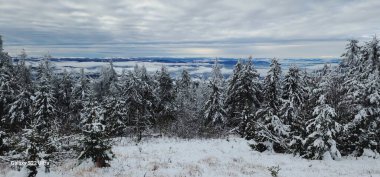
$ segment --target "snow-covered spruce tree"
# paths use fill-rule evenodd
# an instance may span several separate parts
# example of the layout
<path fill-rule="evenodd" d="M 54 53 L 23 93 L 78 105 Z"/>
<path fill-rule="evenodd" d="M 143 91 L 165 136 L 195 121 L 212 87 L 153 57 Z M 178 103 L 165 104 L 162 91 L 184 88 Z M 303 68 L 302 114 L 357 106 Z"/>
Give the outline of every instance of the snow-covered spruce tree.
<path fill-rule="evenodd" d="M 94 85 L 94 89 L 96 97 L 100 101 L 105 98 L 110 94 L 110 88 L 113 83 L 117 81 L 117 75 L 113 67 L 113 63 L 112 60 L 109 60 L 109 65 L 105 66 L 102 67 L 99 77 Z"/>
<path fill-rule="evenodd" d="M 304 86 L 302 82 L 299 69 L 295 66 L 291 66 L 288 72 L 285 76 L 283 83 L 283 90 L 282 88 L 283 93 L 282 98 L 283 102 L 282 106 L 280 110 L 282 119 L 286 125 L 290 125 L 290 132 L 288 140 L 288 145 L 293 153 L 300 153 L 302 150 L 302 140 L 305 134 L 304 123 L 304 118 L 300 116 L 301 109 L 303 105 L 304 100 L 306 93 Z"/>
<path fill-rule="evenodd" d="M 320 96 L 312 92 L 318 87 L 318 86 L 320 79 L 319 73 L 315 71 L 307 72 L 306 68 L 305 70 L 301 71 L 300 72 L 301 81 L 304 85 L 305 90 L 304 101 L 301 108 L 300 115 L 299 115 L 302 119 L 306 121 L 312 118 L 313 116 L 313 111 Z"/>
<path fill-rule="evenodd" d="M 109 96 L 103 101 L 104 114 L 105 124 L 107 132 L 110 136 L 119 136 L 123 135 L 125 126 L 125 121 L 127 117 L 127 111 L 126 102 L 121 96 L 120 98 L 120 94 L 113 94 Z"/>
<path fill-rule="evenodd" d="M 177 136 L 189 138 L 190 137 L 194 137 L 198 132 L 199 127 L 198 126 L 198 120 L 196 100 L 196 83 L 193 82 L 190 75 L 187 70 L 183 70 L 181 74 L 181 78 L 178 78 L 176 88 L 177 92 L 176 99 L 175 103 L 178 107 L 176 115 L 178 116 L 175 122 L 172 126 L 172 130 Z"/>
<path fill-rule="evenodd" d="M 33 113 L 34 119 L 36 119 L 37 127 L 39 130 L 50 131 L 52 127 L 56 123 L 57 115 L 57 111 L 55 106 L 56 100 L 53 94 L 51 82 L 52 76 L 49 60 L 49 57 L 46 56 L 40 63 L 38 69 L 38 75 L 35 95 L 33 99 L 33 108 L 34 112 Z"/>
<path fill-rule="evenodd" d="M 354 66 L 356 67 L 359 62 L 361 49 L 360 46 L 358 46 L 359 41 L 354 39 L 350 40 L 349 39 L 349 43 L 346 46 L 346 52 L 342 54 L 343 59 L 341 63 L 340 62 L 340 67 L 344 68 L 348 67 L 349 68 Z"/>
<path fill-rule="evenodd" d="M 313 109 L 318 106 L 318 100 L 321 95 L 325 95 L 325 102 L 334 110 L 336 115 L 333 121 L 335 121 L 343 126 L 349 122 L 351 116 L 348 109 L 353 106 L 344 101 L 347 90 L 344 86 L 345 75 L 341 74 L 343 72 L 347 74 L 349 70 L 342 70 L 342 65 L 335 68 L 326 64 L 321 70 L 317 70 L 314 77 L 315 78 L 315 83 L 318 83 L 316 87 L 308 94 L 308 99 L 304 103 L 304 112 L 310 110 L 315 110 Z M 345 149 L 347 146 L 351 146 L 351 143 L 347 140 L 347 136 L 351 132 L 338 131 L 335 139 L 337 147 L 342 155 L 348 155 Z M 348 64 L 345 68 L 351 68 Z M 311 118 L 313 115 L 305 117 Z M 312 105 L 314 108 L 311 108 Z"/>
<path fill-rule="evenodd" d="M 127 123 L 130 124 L 130 123 L 134 126 L 134 130 L 137 135 L 137 141 L 141 141 L 143 131 L 149 128 L 153 123 L 153 102 L 154 98 L 153 94 L 153 90 L 150 84 L 150 79 L 146 71 L 145 67 L 140 68 L 136 65 L 134 72 L 130 72 L 128 75 L 129 78 L 128 85 L 126 85 L 125 93 L 122 93 L 126 99 L 127 115 L 128 115 L 127 119 Z"/>
<path fill-rule="evenodd" d="M 56 109 L 56 99 L 53 94 L 53 91 L 51 83 L 52 75 L 51 67 L 49 61 L 50 56 L 45 56 L 41 62 L 38 68 L 38 75 L 35 95 L 33 98 L 32 108 L 33 110 L 33 120 L 38 135 L 42 137 L 38 143 L 41 147 L 45 154 L 44 159 L 49 161 L 50 155 L 56 148 L 50 143 L 54 138 L 57 134 L 60 125 L 58 124 L 59 120 L 58 113 Z"/>
<path fill-rule="evenodd" d="M 350 139 L 354 141 L 352 143 L 355 148 L 354 154 L 358 156 L 362 155 L 366 149 L 371 150 L 377 153 L 380 151 L 379 147 L 380 139 L 380 133 L 379 129 L 380 125 L 380 78 L 379 71 L 375 71 L 370 74 L 367 80 L 365 81 L 363 90 L 361 94 L 361 102 L 359 110 L 352 121 L 346 127 L 351 133 Z"/>
<path fill-rule="evenodd" d="M 0 51 L 0 120 L 2 123 L 2 127 L 8 129 L 9 123 L 7 120 L 8 118 L 9 106 L 14 100 L 17 88 L 16 87 L 15 83 L 14 71 L 14 67 L 12 62 L 12 58 L 6 53 L 2 51 Z"/>
<path fill-rule="evenodd" d="M 24 89 L 32 92 L 33 91 L 32 84 L 32 80 L 31 67 L 26 65 L 27 54 L 26 53 L 24 49 L 21 52 L 21 53 L 18 58 L 19 62 L 18 60 L 15 70 L 15 75 L 17 83 L 17 85 L 22 86 L 22 89 Z M 18 88 L 20 88 L 19 86 Z"/>
<path fill-rule="evenodd" d="M 279 152 L 284 152 L 286 148 L 286 144 L 285 142 L 289 127 L 283 123 L 285 122 L 281 118 L 280 114 L 281 100 L 281 67 L 277 59 L 272 59 L 268 73 L 264 81 L 264 98 L 263 105 L 256 113 L 257 118 L 250 121 L 248 126 L 249 130 L 247 133 L 247 139 L 254 139 L 256 143 L 252 146 L 256 149 L 260 151 L 267 150 Z"/>
<path fill-rule="evenodd" d="M 81 67 L 79 78 L 74 84 L 71 95 L 72 100 L 70 104 L 71 114 L 71 119 L 70 117 L 72 130 L 70 131 L 79 132 L 81 127 L 77 125 L 79 125 L 81 121 L 80 114 L 81 111 L 84 107 L 87 101 L 89 101 L 91 95 L 93 95 L 91 84 L 89 77 L 84 73 L 84 69 L 82 68 Z"/>
<path fill-rule="evenodd" d="M 239 78 L 242 71 L 243 67 L 242 61 L 239 59 L 237 63 L 236 63 L 234 67 L 233 72 L 230 76 L 227 81 L 228 85 L 225 96 L 226 96 L 224 105 L 227 116 L 226 125 L 228 127 L 236 127 L 239 123 L 238 118 L 240 115 L 240 110 L 239 106 L 240 104 L 239 100 L 235 99 L 234 94 L 235 90 L 233 89 L 236 87 L 237 81 Z"/>
<path fill-rule="evenodd" d="M 8 114 L 9 114 L 9 118 L 10 130 L 13 132 L 17 132 L 24 128 L 25 128 L 25 126 L 30 124 L 33 116 L 32 107 L 33 100 L 32 99 L 32 93 L 28 90 L 24 88 L 23 89 L 22 88 L 17 96 L 16 95 L 17 99 L 15 101 L 10 104 L 10 108 Z"/>
<path fill-rule="evenodd" d="M 251 56 L 245 64 L 242 69 L 238 74 L 236 81 L 229 90 L 233 90 L 227 97 L 226 103 L 227 105 L 227 112 L 235 111 L 235 117 L 229 117 L 230 121 L 234 127 L 237 132 L 244 138 L 247 134 L 247 124 L 254 118 L 254 114 L 260 106 L 262 98 L 262 93 L 261 84 L 259 80 L 259 75 L 254 67 L 252 61 Z"/>
<path fill-rule="evenodd" d="M 74 83 L 72 73 L 67 72 L 67 71 L 65 68 L 62 74 L 57 76 L 56 80 L 58 84 L 54 86 L 59 87 L 54 90 L 57 90 L 56 95 L 56 106 L 57 112 L 60 112 L 60 118 L 57 123 L 61 124 L 60 125 L 59 132 L 60 134 L 64 134 L 66 135 L 71 133 L 71 131 L 73 124 L 72 115 L 72 111 L 73 111 L 70 106 L 73 100 L 72 96 L 72 92 L 74 85 Z"/>
<path fill-rule="evenodd" d="M 46 143 L 50 141 L 47 141 L 45 136 L 38 126 L 39 126 L 39 124 L 36 119 L 31 122 L 31 123 L 28 127 L 28 128 L 23 129 L 24 132 L 22 136 L 23 136 L 22 140 L 18 143 L 17 148 L 23 149 L 25 151 L 21 153 L 21 155 L 24 159 L 21 160 L 27 161 L 31 161 L 32 163 L 27 165 L 26 167 L 30 176 L 35 176 L 38 172 L 38 170 L 39 164 L 36 162 L 47 158 L 46 154 L 44 152 L 49 149 L 45 149 L 48 147 Z M 49 167 L 46 163 L 45 167 L 45 172 L 49 171 Z M 47 163 L 50 163 L 48 158 L 47 161 L 48 159 Z"/>
<path fill-rule="evenodd" d="M 215 59 L 215 62 L 212 70 L 211 77 L 208 86 L 210 90 L 211 88 L 211 92 L 205 105 L 203 109 L 204 109 L 205 125 L 208 126 L 217 126 L 221 128 L 224 124 L 226 120 L 226 112 L 225 112 L 223 103 L 224 99 L 224 94 L 223 96 L 224 91 L 223 88 L 224 84 L 224 80 L 223 76 L 221 72 L 221 68 L 219 64 L 217 59 Z"/>
<path fill-rule="evenodd" d="M 142 103 L 144 106 L 142 110 L 141 108 L 141 112 L 147 120 L 153 124 L 155 124 L 155 122 L 154 111 L 157 104 L 157 97 L 155 94 L 153 86 L 154 86 L 154 82 L 150 75 L 148 73 L 146 68 L 143 64 L 136 73 L 139 78 L 140 82 L 140 93 L 142 96 Z"/>
<path fill-rule="evenodd" d="M 336 115 L 335 110 L 326 103 L 325 95 L 321 95 L 318 101 L 318 106 L 314 110 L 313 116 L 316 116 L 310 120 L 305 124 L 307 124 L 306 129 L 308 135 L 305 140 L 305 144 L 306 152 L 304 157 L 312 159 L 319 159 L 317 160 L 326 159 L 331 159 L 337 160 L 341 158 L 341 155 L 339 151 L 336 146 L 336 138 L 337 132 L 341 131 L 341 125 L 335 121 Z"/>
<path fill-rule="evenodd" d="M 158 84 L 158 86 L 155 90 L 157 97 L 158 103 L 155 109 L 156 119 L 156 126 L 159 128 L 160 132 L 167 131 L 167 129 L 170 125 L 175 119 L 175 116 L 176 106 L 174 102 L 175 100 L 175 90 L 173 80 L 170 76 L 168 71 L 166 67 L 162 65 L 161 70 L 161 71 L 157 73 L 156 80 Z"/>
<path fill-rule="evenodd" d="M 94 162 L 96 167 L 107 167 L 110 165 L 106 162 L 112 159 L 114 156 L 111 150 L 112 146 L 111 147 L 111 142 L 107 135 L 105 128 L 104 121 L 103 112 L 100 106 L 94 101 L 89 101 L 86 105 L 85 109 L 83 109 L 81 113 L 82 121 L 82 129 L 84 138 L 80 140 L 81 147 L 81 152 L 78 157 L 79 163 L 81 163 L 86 159 L 90 158 Z"/>
<path fill-rule="evenodd" d="M 380 50 L 379 41 L 375 35 L 373 38 L 373 39 L 365 44 L 362 51 L 362 59 L 366 65 L 366 68 L 370 70 L 371 71 L 376 70 L 380 70 L 380 60 L 379 62 L 380 54 Z"/>
<path fill-rule="evenodd" d="M 377 66 L 379 63 L 379 50 L 378 41 L 375 36 L 371 41 L 366 43 L 362 48 L 360 62 L 355 66 L 351 66 L 351 71 L 345 79 L 344 86 L 346 93 L 343 102 L 344 104 L 348 105 L 346 112 L 348 119 L 343 123 L 347 123 L 342 139 L 343 153 L 345 155 L 353 153 L 357 156 L 361 156 L 365 150 L 377 150 L 379 143 L 374 132 L 376 132 L 375 127 L 378 126 L 378 118 L 377 105 L 376 101 L 378 92 L 378 77 L 379 67 Z"/>

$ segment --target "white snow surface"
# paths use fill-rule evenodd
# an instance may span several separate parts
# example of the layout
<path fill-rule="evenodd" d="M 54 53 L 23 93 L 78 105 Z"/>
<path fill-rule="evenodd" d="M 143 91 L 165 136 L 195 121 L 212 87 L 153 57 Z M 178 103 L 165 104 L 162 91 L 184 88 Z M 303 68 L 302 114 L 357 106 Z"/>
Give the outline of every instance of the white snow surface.
<path fill-rule="evenodd" d="M 140 177 L 194 177 L 198 176 L 207 177 L 246 177 L 250 176 L 261 177 L 270 177 L 271 175 L 267 167 L 280 166 L 279 177 L 333 177 L 337 176 L 354 177 L 380 177 L 380 159 L 376 159 L 367 157 L 360 158 L 348 157 L 343 157 L 340 161 L 328 160 L 308 160 L 288 154 L 279 154 L 266 152 L 262 153 L 251 150 L 246 140 L 234 137 L 220 139 L 194 139 L 188 140 L 173 138 L 168 138 L 146 139 L 137 144 L 131 139 L 127 138 L 115 140 L 116 143 L 113 148 L 116 158 L 110 161 L 111 167 L 99 169 L 94 167 L 93 163 L 89 161 L 77 166 L 75 159 L 68 160 L 58 167 L 53 165 L 50 173 L 44 173 L 44 167 L 39 168 L 38 177 L 58 177 L 62 176 L 81 177 L 100 177 L 107 176 Z M 26 170 L 24 169 L 19 172 L 11 169 L 5 165 L 0 165 L 0 176 L 13 177 L 26 176 Z"/>

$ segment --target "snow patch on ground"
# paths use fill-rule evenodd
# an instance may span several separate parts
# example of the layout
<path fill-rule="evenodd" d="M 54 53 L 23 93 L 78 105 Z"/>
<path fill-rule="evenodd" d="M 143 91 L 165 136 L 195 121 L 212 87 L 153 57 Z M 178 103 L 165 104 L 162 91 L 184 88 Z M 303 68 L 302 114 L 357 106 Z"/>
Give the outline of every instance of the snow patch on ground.
<path fill-rule="evenodd" d="M 117 158 L 110 162 L 111 167 L 102 169 L 94 168 L 92 162 L 89 161 L 77 166 L 75 160 L 68 160 L 58 167 L 54 166 L 51 169 L 51 173 L 45 174 L 43 168 L 40 168 L 37 176 L 56 177 L 61 176 L 84 177 L 119 176 L 128 177 L 179 177 L 183 176 L 190 177 L 196 176 L 213 177 L 221 177 L 225 176 L 234 177 L 246 177 L 250 176 L 261 177 L 270 177 L 269 167 L 276 166 L 280 166 L 279 177 L 319 177 L 324 176 L 329 177 L 340 176 L 353 177 L 380 176 L 380 159 L 375 159 L 366 157 L 360 158 L 346 157 L 339 161 L 328 161 L 308 160 L 293 156 L 289 154 L 261 153 L 251 150 L 246 140 L 240 138 L 210 139 L 193 139 L 189 140 L 170 138 L 149 139 L 137 144 L 128 138 L 116 140 L 116 145 L 112 148 Z M 0 168 L 0 176 L 12 177 L 25 176 L 25 171 L 17 172 L 6 167 Z"/>

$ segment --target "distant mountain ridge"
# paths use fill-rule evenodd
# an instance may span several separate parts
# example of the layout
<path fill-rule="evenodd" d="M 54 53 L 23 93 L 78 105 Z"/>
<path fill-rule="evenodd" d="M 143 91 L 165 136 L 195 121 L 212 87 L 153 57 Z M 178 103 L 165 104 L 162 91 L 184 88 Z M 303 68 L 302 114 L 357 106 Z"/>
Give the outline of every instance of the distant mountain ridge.
<path fill-rule="evenodd" d="M 128 70 L 132 70 L 135 65 L 145 65 L 145 66 L 149 72 L 156 72 L 163 64 L 168 68 L 172 75 L 176 75 L 184 69 L 187 69 L 192 75 L 207 76 L 211 70 L 216 58 L 194 57 L 183 58 L 179 57 L 149 57 L 127 58 L 86 58 L 64 57 L 62 58 L 51 58 L 50 60 L 58 71 L 69 70 L 77 70 L 80 68 L 84 68 L 86 72 L 97 73 L 101 67 L 108 64 L 112 60 L 114 67 L 117 72 L 121 73 L 123 69 Z M 303 69 L 314 69 L 321 68 L 326 63 L 333 65 L 337 65 L 341 60 L 338 58 L 325 59 L 319 58 L 298 58 L 294 59 L 290 58 L 279 59 L 284 73 L 291 65 L 295 65 Z M 234 65 L 238 62 L 239 58 L 218 58 L 218 62 L 222 67 L 222 73 L 227 76 L 231 73 Z M 261 75 L 265 75 L 270 64 L 271 58 L 254 58 L 253 63 L 255 67 Z M 27 61 L 33 67 L 37 66 L 41 58 L 28 58 Z M 18 62 L 18 58 L 14 58 L 14 62 Z M 244 61 L 248 59 L 240 59 Z"/>

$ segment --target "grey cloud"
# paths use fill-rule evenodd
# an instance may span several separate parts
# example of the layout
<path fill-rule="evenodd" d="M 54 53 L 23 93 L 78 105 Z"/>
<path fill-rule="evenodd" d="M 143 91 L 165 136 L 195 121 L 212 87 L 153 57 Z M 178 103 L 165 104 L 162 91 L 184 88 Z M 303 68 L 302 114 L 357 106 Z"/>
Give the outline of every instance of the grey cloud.
<path fill-rule="evenodd" d="M 327 0 L 315 1 L 289 0 L 284 1 L 266 0 L 195 0 L 191 1 L 179 0 L 161 0 L 157 1 L 141 0 L 131 0 L 109 1 L 104 0 L 60 1 L 28 0 L 30 1 L 16 0 L 12 1 L 0 0 L 0 32 L 4 37 L 7 49 L 12 54 L 17 54 L 21 47 L 31 51 L 33 55 L 41 55 L 41 51 L 48 51 L 57 56 L 70 56 L 74 55 L 83 56 L 166 56 L 226 56 L 239 57 L 243 55 L 290 57 L 315 57 L 326 56 L 339 57 L 344 47 L 345 40 L 349 38 L 365 39 L 369 36 L 380 32 L 377 18 L 380 14 L 380 1 L 372 0 L 365 1 L 353 0 L 347 1 L 343 0 L 331 1 Z"/>

